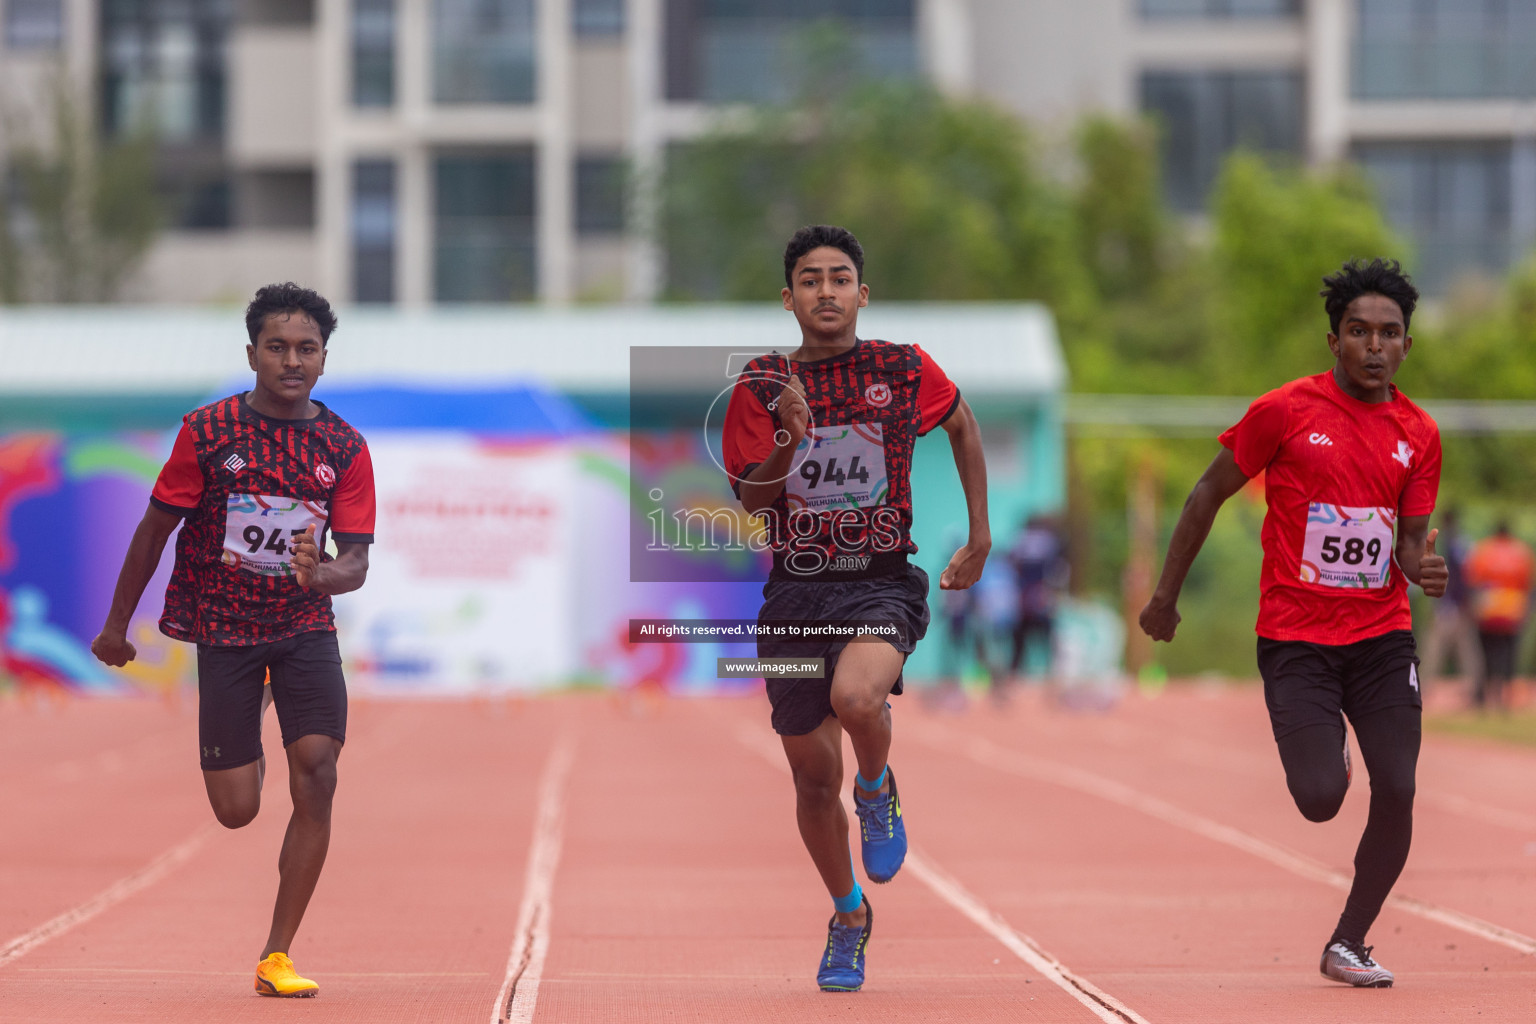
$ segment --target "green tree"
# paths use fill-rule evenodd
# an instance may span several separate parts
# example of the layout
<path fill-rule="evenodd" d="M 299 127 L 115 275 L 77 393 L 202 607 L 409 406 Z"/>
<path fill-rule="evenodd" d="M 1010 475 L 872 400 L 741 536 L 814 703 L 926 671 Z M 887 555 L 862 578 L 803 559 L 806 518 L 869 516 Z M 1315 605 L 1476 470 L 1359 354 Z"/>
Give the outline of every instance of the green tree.
<path fill-rule="evenodd" d="M 1388 228 L 1363 177 L 1351 168 L 1315 173 L 1298 168 L 1278 168 L 1251 154 L 1238 153 L 1226 160 L 1211 200 L 1213 239 L 1205 272 L 1210 288 L 1208 348 L 1205 361 L 1209 393 L 1256 395 L 1301 375 L 1319 372 L 1333 362 L 1324 339 L 1329 328 L 1319 295 L 1323 277 L 1352 258 L 1394 257 L 1411 264 L 1402 242 Z"/>
<path fill-rule="evenodd" d="M 114 300 L 153 242 L 161 220 L 155 190 L 154 143 L 147 134 L 119 140 L 99 140 L 89 117 L 83 114 L 67 84 L 61 80 L 52 93 L 51 138 L 44 144 L 24 144 L 12 150 L 10 171 L 15 183 L 12 201 L 0 204 L 0 302 L 104 302 Z"/>
<path fill-rule="evenodd" d="M 1029 135 L 1013 117 L 980 102 L 948 99 L 926 85 L 863 83 L 823 92 L 808 89 L 807 98 L 789 109 L 761 109 L 669 154 L 661 189 L 661 234 L 668 263 L 668 296 L 678 299 L 759 299 L 782 288 L 781 255 L 785 240 L 802 224 L 837 223 L 852 229 L 870 253 L 869 278 L 881 299 L 918 300 L 1038 299 L 1081 316 L 1092 290 L 1075 249 L 1069 195 L 1037 168 Z"/>

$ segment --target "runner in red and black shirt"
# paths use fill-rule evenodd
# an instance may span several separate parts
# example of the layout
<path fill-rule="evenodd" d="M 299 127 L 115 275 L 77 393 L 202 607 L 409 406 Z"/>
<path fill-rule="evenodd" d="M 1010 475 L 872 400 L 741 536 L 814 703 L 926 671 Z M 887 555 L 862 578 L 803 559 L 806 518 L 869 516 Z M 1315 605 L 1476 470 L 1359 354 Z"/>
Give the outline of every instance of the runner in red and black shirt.
<path fill-rule="evenodd" d="M 1175 529 L 1160 582 L 1139 621 L 1153 639 L 1171 641 L 1180 618 L 1176 606 L 1180 589 L 1222 503 L 1261 471 L 1269 510 L 1264 521 L 1258 659 L 1274 734 L 1292 797 L 1308 820 L 1329 821 L 1341 807 L 1352 774 L 1343 716 L 1352 724 L 1371 778 L 1370 815 L 1355 857 L 1356 875 L 1342 915 L 1322 954 L 1322 974 L 1360 987 L 1390 987 L 1394 975 L 1372 959 L 1364 938 L 1407 860 L 1422 709 L 1407 584 L 1418 583 L 1431 598 L 1443 595 L 1449 575 L 1429 525 L 1440 478 L 1441 446 L 1436 423 L 1390 382 L 1413 343 L 1406 331 L 1419 294 L 1394 262 L 1349 263 L 1323 282 L 1335 366 L 1329 372 L 1294 381 L 1255 400 L 1244 419 L 1220 436 L 1222 449 L 1193 490 Z"/>
<path fill-rule="evenodd" d="M 262 995 L 313 996 L 319 987 L 296 973 L 287 955 L 325 860 L 337 761 L 345 739 L 347 699 L 329 597 L 359 588 L 366 577 L 375 511 L 372 465 L 364 438 L 309 394 L 324 369 L 327 341 L 337 322 L 327 301 L 315 292 L 290 283 L 262 288 L 247 309 L 248 359 L 257 376 L 252 390 L 195 410 L 186 417 L 127 554 L 106 624 L 91 646 L 98 659 L 118 667 L 137 656 L 125 630 L 171 534 L 180 524 L 175 563 L 160 624 L 165 635 L 198 645 L 199 729 L 205 787 L 217 819 L 231 829 L 245 826 L 257 815 L 265 763 L 259 734 L 266 699 L 275 703 L 290 771 L 293 811 L 280 860 L 280 881 L 270 934 L 258 965 L 255 986 Z M 336 544 L 336 558 L 325 553 L 327 538 Z"/>
<path fill-rule="evenodd" d="M 887 758 L 892 738 L 888 696 L 900 693 L 903 663 L 928 627 L 928 576 L 908 561 L 912 543 L 911 457 L 916 438 L 940 426 L 948 433 L 968 505 L 970 537 L 941 575 L 942 589 L 966 589 L 978 580 L 990 546 L 984 464 L 978 426 L 967 403 L 933 360 L 919 348 L 857 338 L 857 310 L 867 304 L 869 287 L 862 282 L 863 251 L 852 235 L 839 227 L 819 226 L 799 230 L 786 248 L 783 304 L 798 320 L 803 344 L 788 355 L 769 355 L 750 362 L 739 379 L 727 410 L 722 442 L 732 486 L 749 513 L 764 514 L 775 559 L 759 621 L 814 623 L 876 623 L 895 628 L 897 634 L 826 637 L 814 643 L 759 639 L 759 657 L 824 658 L 823 677 L 767 679 L 773 721 L 792 767 L 801 836 L 833 900 L 835 912 L 817 977 L 823 991 L 851 991 L 862 986 L 872 915 L 849 861 L 847 821 L 838 795 L 844 778 L 840 736 L 847 731 L 858 762 L 853 796 L 861 827 L 862 862 L 871 882 L 888 882 L 901 866 L 907 847 L 903 814 Z"/>

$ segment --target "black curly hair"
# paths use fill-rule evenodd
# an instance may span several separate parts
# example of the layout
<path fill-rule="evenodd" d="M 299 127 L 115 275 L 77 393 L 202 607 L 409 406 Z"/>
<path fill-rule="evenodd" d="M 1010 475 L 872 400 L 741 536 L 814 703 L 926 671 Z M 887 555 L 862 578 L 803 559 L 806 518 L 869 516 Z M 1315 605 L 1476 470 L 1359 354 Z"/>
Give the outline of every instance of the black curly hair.
<path fill-rule="evenodd" d="M 245 311 L 245 321 L 250 341 L 254 344 L 266 320 L 275 313 L 302 312 L 314 320 L 320 331 L 323 346 L 337 326 L 337 319 L 328 301 L 316 291 L 290 281 L 266 286 L 259 289 Z"/>
<path fill-rule="evenodd" d="M 1378 257 L 1369 262 L 1359 259 L 1346 262 L 1337 273 L 1324 277 L 1323 282 L 1326 287 L 1319 293 L 1324 299 L 1332 333 L 1337 334 L 1344 312 L 1355 299 L 1365 294 L 1379 294 L 1395 302 L 1402 311 L 1405 332 L 1419 298 L 1419 292 L 1396 260 L 1385 260 Z"/>
<path fill-rule="evenodd" d="M 853 234 L 843 228 L 830 225 L 814 225 L 798 229 L 787 244 L 784 255 L 784 270 L 786 286 L 793 287 L 792 277 L 798 260 L 814 249 L 822 247 L 836 248 L 847 254 L 854 264 L 857 279 L 861 284 L 864 261 L 863 248 Z"/>

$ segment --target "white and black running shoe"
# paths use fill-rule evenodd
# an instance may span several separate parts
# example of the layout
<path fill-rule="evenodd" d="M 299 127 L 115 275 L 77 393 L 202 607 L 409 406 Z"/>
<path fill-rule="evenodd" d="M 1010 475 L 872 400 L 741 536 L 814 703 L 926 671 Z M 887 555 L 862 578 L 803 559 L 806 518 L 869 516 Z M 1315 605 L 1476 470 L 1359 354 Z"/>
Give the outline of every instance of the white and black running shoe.
<path fill-rule="evenodd" d="M 1336 940 L 1329 943 L 1323 952 L 1320 964 L 1320 972 L 1330 979 L 1357 987 L 1387 988 L 1392 987 L 1394 980 L 1393 973 L 1376 963 L 1370 956 L 1373 947 L 1349 940 Z"/>

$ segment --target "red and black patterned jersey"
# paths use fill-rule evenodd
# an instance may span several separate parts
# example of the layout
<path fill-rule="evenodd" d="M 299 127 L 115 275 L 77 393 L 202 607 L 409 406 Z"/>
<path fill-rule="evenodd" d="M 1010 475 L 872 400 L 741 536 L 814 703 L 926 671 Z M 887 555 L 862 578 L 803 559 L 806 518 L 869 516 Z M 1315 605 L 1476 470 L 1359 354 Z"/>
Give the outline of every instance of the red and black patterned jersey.
<path fill-rule="evenodd" d="M 767 530 L 774 557 L 774 576 L 801 579 L 847 579 L 895 573 L 916 548 L 910 537 L 912 510 L 910 479 L 913 446 L 918 437 L 941 425 L 959 405 L 960 393 L 934 361 L 917 346 L 861 339 L 848 351 L 826 359 L 802 363 L 774 353 L 751 361 L 737 380 L 726 414 L 722 442 L 726 470 L 739 497 L 741 480 L 771 455 L 780 423 L 773 405 L 791 375 L 799 375 L 811 415 L 810 427 L 793 458 L 784 489 L 767 514 Z"/>
<path fill-rule="evenodd" d="M 253 410 L 242 393 L 188 413 L 151 496 L 152 505 L 185 519 L 178 537 L 175 562 L 159 627 L 170 638 L 212 646 L 243 646 L 271 642 L 314 630 L 335 631 L 330 596 L 299 585 L 292 576 L 289 547 L 292 537 L 314 525 L 317 545 L 323 554 L 327 532 L 339 542 L 372 544 L 375 514 L 373 469 L 364 437 L 318 401 L 320 416 L 305 420 L 273 419 Z"/>

